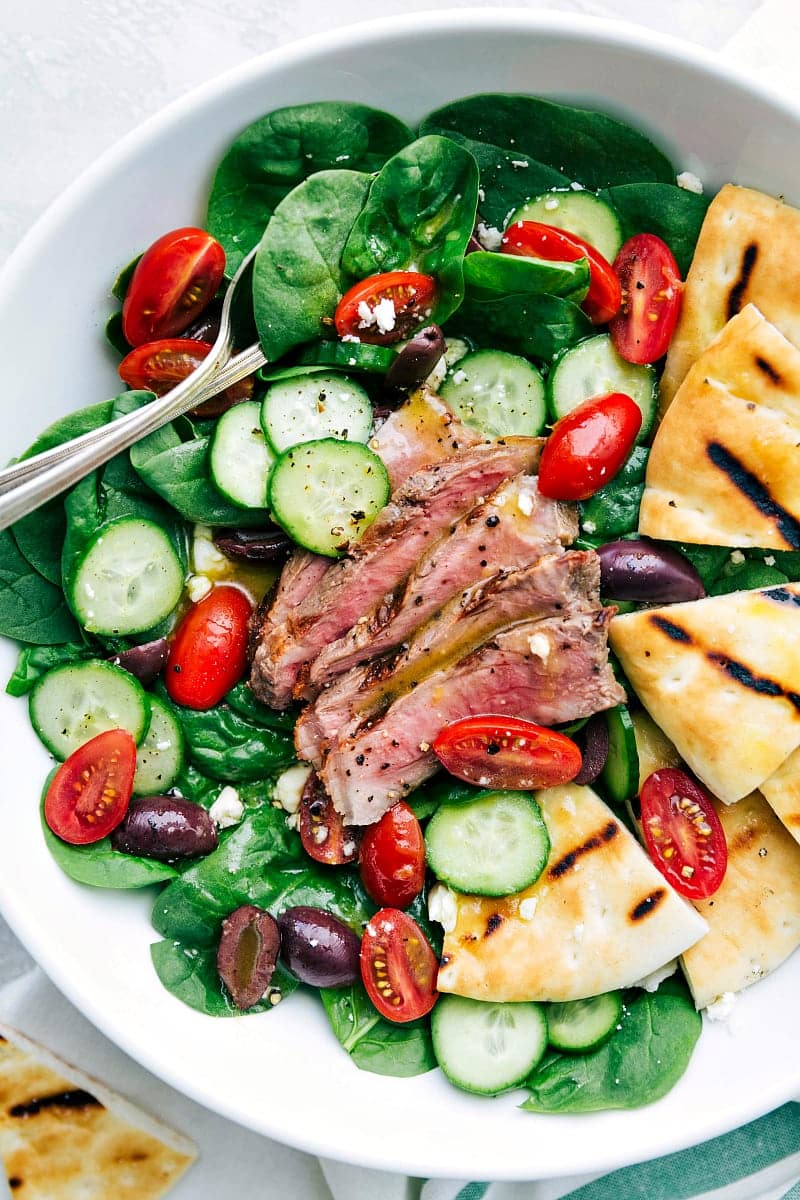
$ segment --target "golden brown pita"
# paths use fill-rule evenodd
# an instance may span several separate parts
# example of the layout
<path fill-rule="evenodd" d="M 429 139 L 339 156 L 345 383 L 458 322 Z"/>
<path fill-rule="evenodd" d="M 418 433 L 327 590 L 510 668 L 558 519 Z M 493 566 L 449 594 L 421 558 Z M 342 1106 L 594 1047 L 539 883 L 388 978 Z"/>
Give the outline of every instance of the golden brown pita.
<path fill-rule="evenodd" d="M 736 547 L 800 549 L 800 352 L 751 304 L 729 322 L 690 369 L 656 433 L 648 463 L 639 524 L 641 533 L 661 539 Z"/>
<path fill-rule="evenodd" d="M 457 894 L 455 927 L 445 934 L 439 990 L 487 1001 L 564 1001 L 583 998 L 636 983 L 672 959 L 703 936 L 706 926 L 695 911 L 671 889 L 631 834 L 591 789 L 573 784 L 537 793 L 552 843 L 548 866 L 535 884 L 522 893 L 497 899 Z"/>
<path fill-rule="evenodd" d="M 709 933 L 683 955 L 683 964 L 697 1007 L 701 1009 L 728 992 L 736 992 L 758 981 L 777 967 L 800 945 L 800 848 L 774 814 L 761 795 L 754 793 L 731 807 L 714 802 L 728 842 L 728 867 L 721 887 L 709 900 L 696 902 L 696 908 L 708 923 Z"/>
<path fill-rule="evenodd" d="M 193 1145 L 96 1081 L 55 1057 L 49 1051 L 5 1025 L 0 1024 L 0 1152 L 15 1200 L 157 1200 L 169 1191 L 197 1156 Z"/>
<path fill-rule="evenodd" d="M 776 587 L 730 594 L 614 617 L 608 638 L 641 702 L 689 766 L 715 796 L 730 804 L 759 787 L 800 744 L 800 583 L 789 583 Z"/>
<path fill-rule="evenodd" d="M 692 365 L 725 324 L 749 303 L 755 304 L 790 341 L 800 345 L 800 211 L 756 190 L 726 184 L 711 203 L 705 217 L 686 282 L 681 315 L 669 349 L 665 371 L 660 385 L 662 411 L 669 405 Z"/>
<path fill-rule="evenodd" d="M 791 754 L 772 776 L 762 783 L 760 789 L 762 794 L 781 821 L 797 842 L 800 842 L 800 748 Z"/>

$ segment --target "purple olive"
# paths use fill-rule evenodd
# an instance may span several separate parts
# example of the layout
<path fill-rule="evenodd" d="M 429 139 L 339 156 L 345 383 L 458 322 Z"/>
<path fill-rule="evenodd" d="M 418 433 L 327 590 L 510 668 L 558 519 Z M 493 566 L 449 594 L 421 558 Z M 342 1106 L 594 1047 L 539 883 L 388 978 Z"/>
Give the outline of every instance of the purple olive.
<path fill-rule="evenodd" d="M 168 643 L 166 638 L 160 638 L 153 641 L 132 647 L 109 659 L 114 665 L 122 667 L 134 676 L 146 687 L 152 685 L 161 673 L 166 662 L 168 653 Z"/>
<path fill-rule="evenodd" d="M 180 336 L 184 338 L 200 341 L 214 343 L 219 334 L 221 315 L 221 303 L 213 301 L 200 315 Z"/>
<path fill-rule="evenodd" d="M 465 250 L 465 255 L 471 253 L 483 251 L 484 247 L 477 237 L 475 233 L 473 232 L 469 239 L 467 246 Z"/>
<path fill-rule="evenodd" d="M 436 325 L 432 324 L 422 329 L 413 336 L 396 356 L 386 376 L 385 386 L 388 391 L 407 391 L 417 387 L 428 377 L 445 352 L 446 344 L 441 329 Z"/>
<path fill-rule="evenodd" d="M 227 557 L 235 561 L 262 563 L 278 563 L 287 557 L 292 545 L 291 539 L 277 525 L 265 528 L 253 529 L 218 530 L 214 537 L 214 543 L 219 551 Z"/>
<path fill-rule="evenodd" d="M 111 834 L 112 848 L 123 853 L 170 862 L 207 855 L 218 846 L 218 836 L 215 824 L 209 814 L 201 805 L 178 796 L 150 796 L 132 800 L 125 817 Z"/>
<path fill-rule="evenodd" d="M 604 595 L 614 599 L 661 603 L 670 603 L 700 599 L 706 594 L 700 577 L 692 564 L 683 556 L 671 548 L 659 546 L 645 539 L 611 541 L 598 549 L 601 568 L 601 589 Z"/>
<path fill-rule="evenodd" d="M 297 906 L 286 910 L 278 918 L 281 935 L 282 957 L 291 971 L 300 981 L 316 987 L 336 987 L 348 985 L 360 979 L 360 941 L 349 928 L 327 911 L 305 906 Z"/>
<path fill-rule="evenodd" d="M 607 760 L 609 747 L 609 735 L 605 714 L 599 713 L 589 718 L 581 730 L 577 731 L 574 739 L 581 749 L 582 755 L 582 767 L 573 782 L 584 787 L 594 782 L 600 774 Z"/>
<path fill-rule="evenodd" d="M 253 905 L 243 905 L 224 918 L 217 956 L 217 970 L 236 1007 L 243 1010 L 251 1008 L 263 998 L 271 982 L 280 948 L 280 934 L 278 926 L 271 914 Z"/>

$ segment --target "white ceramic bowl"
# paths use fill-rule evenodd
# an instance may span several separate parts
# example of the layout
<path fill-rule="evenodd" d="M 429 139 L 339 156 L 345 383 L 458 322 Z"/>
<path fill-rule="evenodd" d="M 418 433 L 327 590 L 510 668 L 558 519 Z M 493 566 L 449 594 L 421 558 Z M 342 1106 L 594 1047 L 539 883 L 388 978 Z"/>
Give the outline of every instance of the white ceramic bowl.
<path fill-rule="evenodd" d="M 751 84 L 708 54 L 642 30 L 548 13 L 496 9 L 420 14 L 330 33 L 268 54 L 201 88 L 157 116 L 107 154 L 59 199 L 19 248 L 0 279 L 0 348 L 6 409 L 1 457 L 20 450 L 42 426 L 68 410 L 116 394 L 118 381 L 102 337 L 110 279 L 122 263 L 164 230 L 201 219 L 213 165 L 230 139 L 247 123 L 274 107 L 312 99 L 345 98 L 373 103 L 414 121 L 437 105 L 470 92 L 497 90 L 543 93 L 584 101 L 637 119 L 711 188 L 733 179 L 800 202 L 800 112 Z M 800 1092 L 800 1061 L 786 1051 L 796 1045 L 796 996 L 800 987 L 800 955 L 741 999 L 736 1040 L 724 1028 L 707 1026 L 686 1076 L 666 1099 L 644 1110 L 583 1117 L 536 1117 L 516 1111 L 519 1094 L 488 1102 L 457 1092 L 436 1072 L 406 1081 L 361 1073 L 344 1056 L 312 998 L 296 995 L 272 1014 L 216 1021 L 189 1010 L 161 988 L 149 961 L 151 896 L 82 889 L 64 877 L 45 852 L 36 803 L 49 761 L 30 728 L 24 705 L 3 695 L 0 706 L 0 904 L 10 924 L 58 986 L 96 1025 L 148 1068 L 202 1103 L 256 1130 L 313 1152 L 407 1173 L 481 1179 L 522 1179 L 601 1170 L 667 1153 L 743 1123 Z M 5 679 L 15 656 L 10 644 L 0 645 L 0 671 Z"/>

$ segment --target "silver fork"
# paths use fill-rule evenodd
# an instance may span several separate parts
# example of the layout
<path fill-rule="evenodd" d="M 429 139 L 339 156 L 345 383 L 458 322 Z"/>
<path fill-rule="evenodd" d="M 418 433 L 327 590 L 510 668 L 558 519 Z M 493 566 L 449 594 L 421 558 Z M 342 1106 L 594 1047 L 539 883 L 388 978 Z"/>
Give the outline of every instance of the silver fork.
<path fill-rule="evenodd" d="M 232 358 L 232 312 L 237 290 L 244 280 L 249 280 L 255 249 L 242 262 L 226 292 L 221 313 L 219 334 L 209 354 L 190 376 L 157 400 L 98 429 L 0 470 L 0 531 L 55 497 L 138 440 L 219 393 L 266 364 L 267 360 L 257 343 Z"/>

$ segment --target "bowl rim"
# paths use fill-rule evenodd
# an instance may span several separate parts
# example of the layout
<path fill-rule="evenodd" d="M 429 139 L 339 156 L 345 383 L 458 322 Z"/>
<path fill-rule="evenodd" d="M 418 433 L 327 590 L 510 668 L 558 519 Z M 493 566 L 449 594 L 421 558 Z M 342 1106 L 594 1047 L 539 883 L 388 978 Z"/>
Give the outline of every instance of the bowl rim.
<path fill-rule="evenodd" d="M 242 86 L 276 69 L 301 67 L 305 60 L 344 48 L 366 50 L 396 35 L 407 35 L 424 16 L 426 31 L 437 33 L 479 32 L 558 36 L 578 42 L 596 41 L 612 48 L 641 53 L 657 61 L 677 62 L 743 91 L 800 123 L 800 105 L 772 85 L 749 75 L 741 65 L 726 60 L 717 52 L 631 22 L 550 10 L 481 7 L 393 15 L 350 24 L 292 41 L 241 62 L 174 99 L 107 148 L 47 205 L 0 269 L 0 296 L 13 293 L 55 225 L 81 208 L 88 193 L 156 136 L 179 124 L 187 114 L 213 104 L 231 85 Z M 58 990 L 85 1015 L 98 1030 L 143 1067 L 182 1094 L 237 1124 L 247 1125 L 241 1114 L 221 1099 L 214 1103 L 199 1084 L 195 1086 L 164 1065 L 75 984 L 38 925 L 0 881 L 0 913 Z M 392 1157 L 363 1145 L 356 1161 L 322 1132 L 286 1128 L 279 1119 L 264 1121 L 263 1115 L 251 1129 L 305 1152 L 374 1169 L 409 1173 L 409 1155 L 398 1148 Z M 722 1118 L 711 1112 L 705 1124 L 674 1133 L 654 1153 L 662 1155 L 685 1149 L 731 1130 L 729 1111 Z M 768 1091 L 761 1091 L 756 1103 L 739 1105 L 737 1124 L 746 1123 L 794 1098 L 800 1088 L 800 1069 L 793 1083 L 785 1076 Z M 640 1151 L 608 1138 L 605 1152 L 594 1156 L 591 1165 L 581 1163 L 579 1169 L 601 1174 L 652 1157 L 652 1148 Z M 457 1171 L 443 1169 L 440 1161 L 413 1161 L 415 1176 L 459 1178 Z M 530 1178 L 557 1177 L 575 1174 L 574 1160 L 556 1172 L 551 1169 Z M 497 1181 L 520 1179 L 500 1163 L 493 1175 Z"/>

